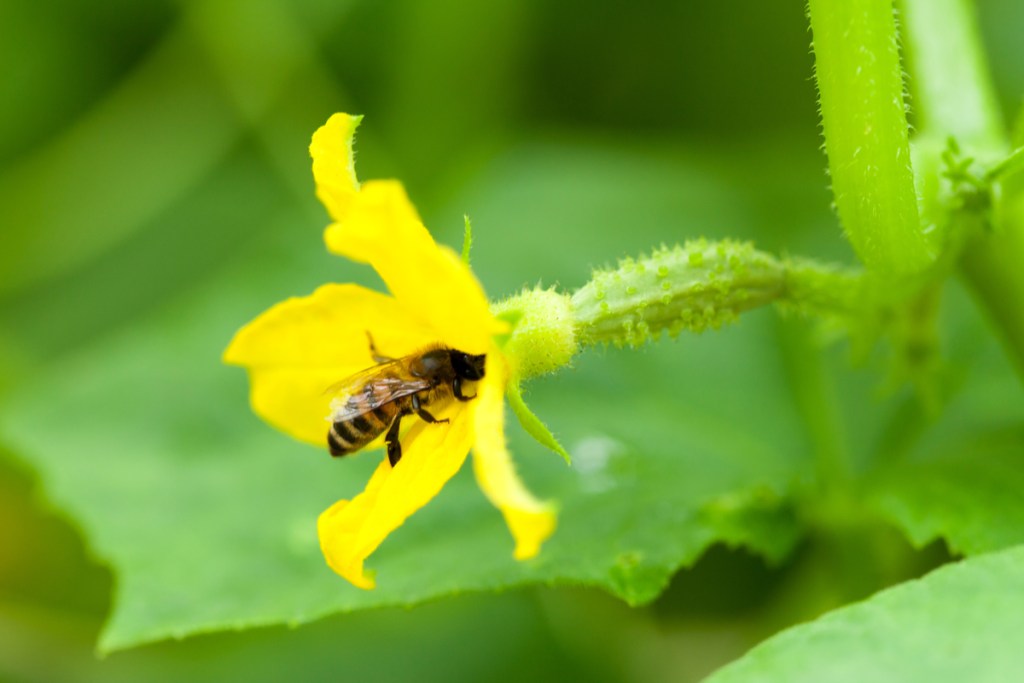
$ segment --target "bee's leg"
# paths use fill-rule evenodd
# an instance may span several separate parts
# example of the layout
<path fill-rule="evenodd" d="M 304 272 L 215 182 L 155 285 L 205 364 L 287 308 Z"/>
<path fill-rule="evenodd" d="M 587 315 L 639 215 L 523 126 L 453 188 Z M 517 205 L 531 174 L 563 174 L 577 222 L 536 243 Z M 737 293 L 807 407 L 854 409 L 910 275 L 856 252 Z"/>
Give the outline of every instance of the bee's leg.
<path fill-rule="evenodd" d="M 438 420 L 422 406 L 418 394 L 413 394 L 411 400 L 412 408 L 421 419 L 430 424 L 449 423 L 449 419 L 447 418 Z"/>
<path fill-rule="evenodd" d="M 462 392 L 462 377 L 456 377 L 453 382 L 453 391 L 454 395 L 457 400 L 465 402 L 476 398 L 476 394 L 469 396 L 464 395 Z"/>
<path fill-rule="evenodd" d="M 400 423 L 404 413 L 399 413 L 394 419 L 385 437 L 388 459 L 393 469 L 396 466 L 402 457 L 402 450 L 399 438 L 399 433 Z"/>
<path fill-rule="evenodd" d="M 376 347 L 370 331 L 368 329 L 366 332 L 372 357 L 375 363 L 380 364 L 392 361 L 393 358 L 380 354 Z"/>

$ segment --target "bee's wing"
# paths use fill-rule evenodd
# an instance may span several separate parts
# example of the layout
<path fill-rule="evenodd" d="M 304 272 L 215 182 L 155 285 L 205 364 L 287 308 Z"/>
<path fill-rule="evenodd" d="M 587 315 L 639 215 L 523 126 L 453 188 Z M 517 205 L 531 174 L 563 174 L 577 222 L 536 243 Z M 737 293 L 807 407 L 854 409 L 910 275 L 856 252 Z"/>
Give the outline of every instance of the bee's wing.
<path fill-rule="evenodd" d="M 332 412 L 331 420 L 336 422 L 350 419 L 398 399 L 430 388 L 430 384 L 427 380 L 413 376 L 407 370 L 408 360 L 400 358 L 369 367 L 329 387 L 324 393 L 333 396 L 331 403 Z M 354 403 L 348 400 L 359 394 L 363 399 Z"/>
<path fill-rule="evenodd" d="M 408 358 L 397 358 L 373 365 L 343 379 L 331 385 L 324 390 L 324 395 L 329 395 L 334 399 L 344 399 L 355 395 L 365 390 L 366 386 L 372 383 L 386 387 L 406 383 L 421 383 L 426 385 L 425 381 L 412 375 L 407 369 L 408 363 Z M 423 386 L 406 393 L 413 393 L 427 387 Z"/>

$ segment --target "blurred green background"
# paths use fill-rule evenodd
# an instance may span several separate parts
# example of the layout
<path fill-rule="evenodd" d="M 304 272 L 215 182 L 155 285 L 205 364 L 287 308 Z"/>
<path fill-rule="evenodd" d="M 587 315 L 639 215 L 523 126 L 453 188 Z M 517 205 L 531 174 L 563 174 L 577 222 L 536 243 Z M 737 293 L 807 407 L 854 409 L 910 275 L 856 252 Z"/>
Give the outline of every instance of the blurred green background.
<path fill-rule="evenodd" d="M 700 235 L 754 238 L 761 247 L 845 261 L 852 259 L 829 208 L 803 2 L 520 2 L 396 1 L 41 2 L 0 4 L 0 100 L 0 392 L 10 398 L 29 388 L 66 394 L 57 367 L 190 296 L 219 301 L 226 333 L 285 295 L 304 294 L 321 282 L 350 280 L 355 270 L 321 252 L 320 234 L 327 218 L 313 196 L 307 148 L 310 135 L 334 110 L 365 114 L 357 145 L 360 178 L 399 177 L 438 239 L 458 245 L 463 213 L 474 219 L 474 266 L 492 298 L 539 281 L 571 288 L 584 283 L 590 269 L 625 255 Z M 113 577 L 88 554 L 75 526 L 50 507 L 31 470 L 31 454 L 12 452 L 0 436 L 0 679 L 13 681 L 174 680 L 278 680 L 283 671 L 304 680 L 481 680 L 494 672 L 537 680 L 692 680 L 743 652 L 788 616 L 763 614 L 800 576 L 797 569 L 773 569 L 743 552 L 715 548 L 651 607 L 633 610 L 593 590 L 544 588 L 458 597 L 407 610 L 391 609 L 337 616 L 294 630 L 277 627 L 196 637 L 94 659 L 91 651 L 110 604 Z M 1017 0 L 981 0 L 978 9 L 997 85 L 1008 119 L 1024 91 L 1024 6 Z M 266 274 L 225 296 L 210 285 L 253 260 Z M 258 429 L 239 399 L 237 429 Z M 559 424 L 557 401 L 547 398 L 543 417 Z"/>

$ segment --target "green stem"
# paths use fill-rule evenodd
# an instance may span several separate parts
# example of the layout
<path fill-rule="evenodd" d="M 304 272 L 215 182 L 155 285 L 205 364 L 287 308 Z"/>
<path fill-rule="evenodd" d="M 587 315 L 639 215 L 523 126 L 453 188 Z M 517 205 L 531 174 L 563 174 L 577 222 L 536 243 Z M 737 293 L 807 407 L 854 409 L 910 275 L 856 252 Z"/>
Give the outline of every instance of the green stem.
<path fill-rule="evenodd" d="M 1024 217 L 1018 213 L 1013 221 L 1008 221 L 998 234 L 985 234 L 975 239 L 963 252 L 960 263 L 963 275 L 976 297 L 980 301 L 995 324 L 1006 351 L 1014 363 L 1019 376 L 1024 380 L 1024 267 Z"/>
<path fill-rule="evenodd" d="M 837 211 L 852 244 L 866 266 L 877 273 L 898 276 L 922 272 L 935 258 L 920 226 L 910 151 L 896 28 L 890 0 L 810 0 L 809 5 L 815 56 L 815 72 L 819 90 L 823 129 Z"/>
<path fill-rule="evenodd" d="M 991 167 L 986 171 L 984 179 L 990 182 L 1005 176 L 1010 176 L 1024 169 L 1024 145 L 1015 150 L 1002 160 Z"/>
<path fill-rule="evenodd" d="M 820 344 L 807 326 L 780 325 L 780 338 L 784 362 L 798 409 L 805 425 L 814 456 L 817 489 L 810 494 L 811 500 L 833 501 L 850 493 L 853 473 L 847 426 L 844 422 L 833 377 L 826 371 L 824 358 L 820 352 Z"/>
<path fill-rule="evenodd" d="M 988 71 L 973 9 L 969 0 L 901 0 L 905 47 L 908 53 L 908 69 L 912 76 L 910 83 L 919 134 L 926 136 L 935 133 L 943 140 L 952 134 L 962 146 L 1002 148 L 1005 144 L 1005 131 Z"/>
<path fill-rule="evenodd" d="M 921 109 L 921 126 L 924 134 L 932 138 L 955 137 L 966 154 L 987 157 L 1008 155 L 1009 146 L 996 103 L 974 15 L 967 0 L 903 0 L 909 47 L 911 51 L 911 82 Z M 1020 375 L 1024 378 L 1024 270 L 1024 213 L 1008 196 L 1001 200 L 1008 210 L 995 212 L 1000 216 L 997 226 L 988 225 L 987 217 L 962 211 L 949 216 L 963 234 L 974 235 L 963 251 L 960 264 L 965 279 L 994 323 L 1002 340 Z"/>

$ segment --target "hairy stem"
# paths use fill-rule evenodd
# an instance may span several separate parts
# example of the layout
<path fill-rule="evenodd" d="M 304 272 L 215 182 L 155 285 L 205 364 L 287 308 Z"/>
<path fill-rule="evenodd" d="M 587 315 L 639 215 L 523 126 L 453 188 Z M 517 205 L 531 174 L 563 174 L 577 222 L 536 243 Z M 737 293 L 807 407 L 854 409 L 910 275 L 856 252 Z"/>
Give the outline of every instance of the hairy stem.
<path fill-rule="evenodd" d="M 934 261 L 934 254 L 920 227 L 910 151 L 896 27 L 891 0 L 810 0 L 809 6 L 823 129 L 837 209 L 845 230 L 858 255 L 869 269 L 884 275 L 897 276 L 919 273 Z"/>

